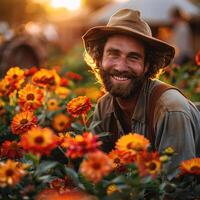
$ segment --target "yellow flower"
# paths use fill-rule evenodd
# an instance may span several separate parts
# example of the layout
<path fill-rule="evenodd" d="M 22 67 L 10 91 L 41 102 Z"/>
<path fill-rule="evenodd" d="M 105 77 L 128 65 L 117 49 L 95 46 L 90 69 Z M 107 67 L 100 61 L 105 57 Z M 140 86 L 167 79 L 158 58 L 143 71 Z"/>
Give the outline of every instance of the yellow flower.
<path fill-rule="evenodd" d="M 114 192 L 119 191 L 119 190 L 116 184 L 112 184 L 108 186 L 107 189 L 107 194 L 109 195 L 113 193 Z"/>
<path fill-rule="evenodd" d="M 10 185 L 13 186 L 20 182 L 21 178 L 26 174 L 26 171 L 24 169 L 28 166 L 21 163 L 10 160 L 5 161 L 7 162 L 0 162 L 0 187 L 5 187 Z"/>
<path fill-rule="evenodd" d="M 139 151 L 146 150 L 150 144 L 149 140 L 147 139 L 142 135 L 135 133 L 129 133 L 129 134 L 122 136 L 116 143 L 116 149 L 120 150 L 129 151 Z"/>
<path fill-rule="evenodd" d="M 97 183 L 102 180 L 103 177 L 109 174 L 112 170 L 112 162 L 108 156 L 104 153 L 100 151 L 98 151 L 96 152 L 88 153 L 86 159 L 81 163 L 80 167 L 80 171 L 86 178 L 94 183 Z"/>
<path fill-rule="evenodd" d="M 57 88 L 56 86 L 55 93 L 62 99 L 63 99 L 67 98 L 71 91 L 67 88 L 66 87 L 58 86 Z"/>
<path fill-rule="evenodd" d="M 57 131 L 60 132 L 64 131 L 69 127 L 71 122 L 70 118 L 66 115 L 62 113 L 61 113 L 57 115 L 53 118 L 51 125 L 52 123 L 52 127 Z"/>
<path fill-rule="evenodd" d="M 5 78 L 10 82 L 14 84 L 17 84 L 19 89 L 20 85 L 24 82 L 24 70 L 23 70 L 16 66 L 17 67 L 13 67 L 8 70 L 6 75 Z"/>
<path fill-rule="evenodd" d="M 54 98 L 52 98 L 48 100 L 47 105 L 47 109 L 50 111 L 54 111 L 59 109 L 60 108 L 59 105 L 58 100 Z"/>
<path fill-rule="evenodd" d="M 164 150 L 164 154 L 170 155 L 174 154 L 174 149 L 172 147 L 168 147 Z"/>
<path fill-rule="evenodd" d="M 181 169 L 182 174 L 191 174 L 200 175 L 200 158 L 193 158 L 189 160 L 187 160 L 182 162 L 180 166 L 180 171 Z"/>

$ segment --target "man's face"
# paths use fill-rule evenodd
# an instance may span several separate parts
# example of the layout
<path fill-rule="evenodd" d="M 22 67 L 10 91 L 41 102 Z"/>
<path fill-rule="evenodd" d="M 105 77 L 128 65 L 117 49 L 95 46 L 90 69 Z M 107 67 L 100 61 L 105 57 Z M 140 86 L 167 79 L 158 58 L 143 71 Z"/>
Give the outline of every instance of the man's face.
<path fill-rule="evenodd" d="M 139 90 L 142 86 L 144 79 L 144 75 L 146 71 L 146 67 L 144 65 L 144 45 L 139 41 L 129 36 L 123 35 L 115 35 L 110 37 L 109 37 L 105 45 L 103 54 L 102 63 L 100 69 L 100 74 L 105 87 L 107 91 L 111 93 L 113 96 L 123 98 L 129 98 L 137 94 Z"/>

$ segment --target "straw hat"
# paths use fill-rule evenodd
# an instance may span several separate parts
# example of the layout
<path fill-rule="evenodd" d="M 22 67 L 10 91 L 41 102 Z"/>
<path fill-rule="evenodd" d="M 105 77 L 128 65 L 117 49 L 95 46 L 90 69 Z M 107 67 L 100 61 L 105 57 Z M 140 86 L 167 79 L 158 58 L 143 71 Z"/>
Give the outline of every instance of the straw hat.
<path fill-rule="evenodd" d="M 158 59 L 157 63 L 153 64 L 158 68 L 162 68 L 168 65 L 172 60 L 174 56 L 175 52 L 175 48 L 165 42 L 158 39 L 152 36 L 151 30 L 148 24 L 141 18 L 140 13 L 140 12 L 136 10 L 127 9 L 123 9 L 118 11 L 113 15 L 112 15 L 107 25 L 105 26 L 97 26 L 90 29 L 84 34 L 82 38 L 83 40 L 86 51 L 89 53 L 89 50 L 93 48 L 98 41 L 111 35 L 116 34 L 126 34 L 142 40 L 146 44 L 150 47 L 150 49 L 153 53 Z"/>

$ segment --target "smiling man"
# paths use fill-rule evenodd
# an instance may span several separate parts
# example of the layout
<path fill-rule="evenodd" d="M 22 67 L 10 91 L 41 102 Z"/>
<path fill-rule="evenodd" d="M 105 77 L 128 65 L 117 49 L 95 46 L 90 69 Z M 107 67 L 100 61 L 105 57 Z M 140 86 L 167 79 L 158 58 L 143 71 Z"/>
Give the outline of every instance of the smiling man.
<path fill-rule="evenodd" d="M 95 127 L 94 133 L 110 132 L 109 136 L 103 140 L 103 149 L 108 152 L 113 148 L 116 141 L 119 137 L 130 132 L 140 133 L 149 139 L 153 148 L 160 152 L 169 146 L 173 148 L 176 154 L 172 159 L 168 169 L 169 179 L 173 178 L 177 172 L 176 170 L 181 161 L 195 157 L 199 155 L 200 145 L 200 114 L 196 107 L 177 89 L 160 81 L 155 78 L 163 68 L 170 64 L 173 59 L 175 52 L 174 47 L 162 41 L 152 37 L 151 30 L 147 23 L 140 18 L 140 12 L 128 9 L 122 9 L 115 13 L 110 19 L 107 25 L 94 27 L 87 31 L 83 38 L 86 51 L 86 58 L 90 58 L 90 61 L 86 60 L 91 67 L 96 76 L 105 88 L 107 92 L 97 103 L 93 119 L 95 121 L 102 121 L 99 125 Z"/>

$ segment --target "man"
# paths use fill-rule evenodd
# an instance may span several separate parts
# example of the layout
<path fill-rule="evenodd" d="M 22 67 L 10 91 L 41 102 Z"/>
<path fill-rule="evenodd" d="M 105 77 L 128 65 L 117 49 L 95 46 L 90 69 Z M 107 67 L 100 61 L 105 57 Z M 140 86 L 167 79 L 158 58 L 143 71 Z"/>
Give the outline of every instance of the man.
<path fill-rule="evenodd" d="M 175 63 L 181 65 L 186 64 L 189 62 L 191 62 L 194 56 L 192 41 L 192 34 L 189 23 L 188 22 L 188 17 L 180 8 L 176 7 L 172 9 L 170 13 L 171 17 L 172 25 L 172 32 L 171 37 L 169 42 L 175 46 L 176 50 L 176 54 L 174 60 Z"/>
<path fill-rule="evenodd" d="M 150 126 L 147 114 L 151 93 L 156 86 L 163 84 L 160 80 L 153 79 L 158 73 L 162 69 L 168 65 L 173 59 L 175 52 L 174 48 L 168 44 L 153 37 L 150 28 L 146 22 L 141 19 L 139 11 L 127 9 L 123 9 L 114 14 L 110 19 L 107 26 L 100 26 L 90 29 L 83 37 L 84 44 L 86 49 L 86 58 L 91 58 L 87 60 L 96 76 L 101 81 L 107 92 L 98 102 L 94 114 L 94 121 L 102 121 L 94 130 L 97 133 L 106 132 L 110 132 L 110 136 L 103 141 L 103 147 L 105 151 L 110 151 L 114 146 L 114 144 L 119 137 L 130 132 L 140 133 L 149 138 L 150 134 L 149 127 Z M 177 154 L 173 158 L 168 170 L 170 170 L 177 167 L 181 161 L 197 156 L 197 146 L 199 146 L 200 116 L 199 112 L 195 106 L 177 90 L 173 89 L 168 89 L 157 99 L 153 117 L 153 128 L 155 131 L 155 137 L 151 142 L 152 146 L 160 152 L 170 146 L 174 149 Z M 175 177 L 175 173 L 170 173 L 169 178 Z"/>

